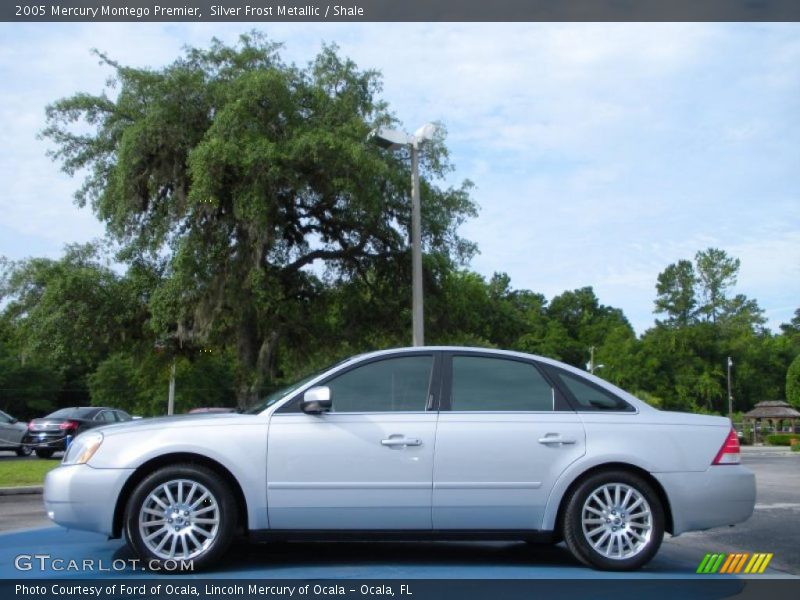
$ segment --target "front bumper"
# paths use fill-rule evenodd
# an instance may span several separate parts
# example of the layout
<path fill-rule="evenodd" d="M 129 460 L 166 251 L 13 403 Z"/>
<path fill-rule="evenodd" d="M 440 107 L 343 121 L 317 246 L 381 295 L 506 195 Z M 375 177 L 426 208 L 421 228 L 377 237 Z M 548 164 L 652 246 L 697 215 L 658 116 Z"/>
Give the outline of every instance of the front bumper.
<path fill-rule="evenodd" d="M 44 485 L 44 503 L 49 518 L 59 525 L 69 528 L 89 531 L 112 535 L 114 514 L 117 500 L 124 484 L 135 469 L 98 469 L 85 465 L 61 465 L 47 473 Z"/>
<path fill-rule="evenodd" d="M 689 531 L 702 530 L 739 523 L 748 519 L 753 513 L 756 497 L 755 475 L 748 469 L 739 465 L 719 465 L 710 467 L 704 472 L 653 473 L 654 477 L 660 482 L 668 497 L 673 518 L 673 536 Z"/>

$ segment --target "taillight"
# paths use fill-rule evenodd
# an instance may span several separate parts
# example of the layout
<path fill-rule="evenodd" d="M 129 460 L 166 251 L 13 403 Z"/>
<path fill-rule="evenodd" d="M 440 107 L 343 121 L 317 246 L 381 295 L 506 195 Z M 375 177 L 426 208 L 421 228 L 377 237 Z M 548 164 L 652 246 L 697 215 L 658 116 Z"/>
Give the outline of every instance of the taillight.
<path fill-rule="evenodd" d="M 35 426 L 34 422 L 32 421 L 30 422 L 29 422 L 27 426 L 28 430 L 33 430 Z"/>
<path fill-rule="evenodd" d="M 736 431 L 732 428 L 729 434 L 724 442 L 712 464 L 715 465 L 721 465 L 740 464 L 740 445 Z"/>
<path fill-rule="evenodd" d="M 59 427 L 60 430 L 68 430 L 77 429 L 78 425 L 75 421 L 67 421 L 60 424 Z"/>

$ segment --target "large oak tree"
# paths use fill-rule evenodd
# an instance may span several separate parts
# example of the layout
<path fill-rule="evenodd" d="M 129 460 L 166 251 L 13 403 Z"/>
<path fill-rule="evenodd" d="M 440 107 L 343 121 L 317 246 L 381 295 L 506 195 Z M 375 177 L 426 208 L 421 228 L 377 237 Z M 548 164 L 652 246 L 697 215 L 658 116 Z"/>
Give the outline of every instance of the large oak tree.
<path fill-rule="evenodd" d="M 107 89 L 98 95 L 79 93 L 47 107 L 48 126 L 42 134 L 55 144 L 53 154 L 68 174 L 87 173 L 76 202 L 90 206 L 122 249 L 120 260 L 152 263 L 164 275 L 149 301 L 154 327 L 182 343 L 209 343 L 235 347 L 238 358 L 238 401 L 244 407 L 276 374 L 277 356 L 283 339 L 301 327 L 319 290 L 319 276 L 348 280 L 368 273 L 376 263 L 406 253 L 410 215 L 410 176 L 407 155 L 386 151 L 366 141 L 371 128 L 395 123 L 382 99 L 379 73 L 359 68 L 327 46 L 304 68 L 282 62 L 278 45 L 253 32 L 231 47 L 215 40 L 207 49 L 191 48 L 171 64 L 159 69 L 126 67 L 99 53 L 102 63 L 114 71 Z M 458 259 L 469 255 L 473 246 L 457 236 L 456 227 L 476 210 L 469 196 L 469 182 L 452 189 L 439 185 L 450 167 L 442 135 L 424 148 L 422 166 L 424 243 L 426 250 Z"/>

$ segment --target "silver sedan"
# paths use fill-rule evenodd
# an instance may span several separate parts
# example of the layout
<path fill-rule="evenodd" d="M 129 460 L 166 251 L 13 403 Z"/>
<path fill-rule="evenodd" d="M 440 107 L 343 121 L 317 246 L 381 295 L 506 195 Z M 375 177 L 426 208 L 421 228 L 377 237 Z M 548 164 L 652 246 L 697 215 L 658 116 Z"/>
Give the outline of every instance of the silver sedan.
<path fill-rule="evenodd" d="M 196 570 L 216 562 L 237 533 L 259 540 L 314 539 L 512 539 L 552 543 L 563 539 L 579 561 L 598 569 L 631 571 L 647 563 L 657 552 L 664 535 L 736 524 L 750 518 L 755 504 L 755 476 L 739 464 L 739 443 L 728 418 L 660 411 L 603 380 L 551 359 L 513 352 L 453 347 L 421 347 L 360 355 L 272 394 L 248 414 L 213 414 L 147 419 L 100 428 L 77 436 L 60 466 L 47 475 L 44 498 L 49 517 L 63 526 L 125 537 L 136 553 L 151 565 L 168 561 L 192 561 Z"/>

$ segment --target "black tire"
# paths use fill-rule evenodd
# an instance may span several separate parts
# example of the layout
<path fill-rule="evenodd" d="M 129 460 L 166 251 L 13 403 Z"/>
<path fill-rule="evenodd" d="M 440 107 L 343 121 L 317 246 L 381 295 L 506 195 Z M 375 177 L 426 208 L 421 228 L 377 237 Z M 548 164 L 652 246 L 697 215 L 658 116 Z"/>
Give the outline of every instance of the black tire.
<path fill-rule="evenodd" d="M 16 450 L 16 452 L 17 456 L 22 457 L 27 457 L 31 455 L 33 451 L 31 447 L 26 445 L 20 445 Z"/>
<path fill-rule="evenodd" d="M 50 449 L 36 449 L 35 452 L 36 456 L 43 459 L 48 459 L 52 457 L 54 453 L 54 450 Z"/>
<path fill-rule="evenodd" d="M 592 475 L 578 485 L 570 497 L 564 514 L 563 535 L 568 547 L 576 558 L 591 568 L 610 571 L 628 571 L 638 569 L 650 561 L 656 554 L 663 540 L 665 517 L 661 500 L 649 483 L 640 476 L 626 471 L 607 471 Z M 598 507 L 594 499 L 587 504 L 590 496 L 608 485 L 612 491 L 619 485 L 624 494 L 627 489 L 633 489 L 646 503 L 640 503 L 634 509 L 633 518 L 618 509 L 607 516 L 594 513 Z M 607 533 L 611 551 L 603 548 L 605 542 L 600 543 L 601 537 Z M 649 517 L 638 517 L 642 510 L 649 507 Z M 613 491 L 609 511 L 622 504 L 614 502 Z M 602 551 L 613 554 L 615 547 L 621 556 L 608 557 Z M 647 541 L 641 542 L 631 535 L 630 530 Z M 585 523 L 588 532 L 584 530 L 584 517 L 593 524 Z M 636 500 L 634 495 L 628 503 L 631 507 Z M 593 498 L 605 497 L 602 492 Z M 592 541 L 599 546 L 600 551 L 593 546 Z M 611 542 L 611 537 L 616 537 L 617 541 Z M 620 540 L 632 540 L 633 544 Z M 599 525 L 593 521 L 602 521 Z M 617 527 L 611 532 L 611 527 Z"/>
<path fill-rule="evenodd" d="M 237 506 L 234 496 L 225 481 L 214 471 L 201 465 L 187 463 L 160 468 L 143 479 L 135 488 L 126 505 L 124 521 L 126 538 L 130 546 L 143 561 L 145 567 L 166 574 L 179 572 L 183 569 L 182 560 L 192 565 L 185 568 L 187 572 L 199 571 L 215 563 L 227 550 L 234 536 L 237 522 Z M 197 555 L 182 554 L 174 557 L 174 564 L 169 557 L 160 556 L 145 541 L 140 524 L 140 518 L 151 494 L 166 484 L 170 485 L 178 480 L 206 488 L 218 509 L 211 512 L 219 519 L 213 538 L 203 538 L 193 522 L 194 512 L 179 525 L 207 545 L 201 549 L 195 548 Z M 160 536 L 156 536 L 152 543 L 156 544 L 165 537 L 180 537 L 171 531 L 173 525 L 163 525 L 171 529 Z M 208 500 L 197 509 L 209 511 L 210 501 Z M 179 511 L 169 515 L 179 515 L 174 524 L 184 516 Z M 168 516 L 165 509 L 164 520 Z M 156 527 L 147 531 L 152 533 Z M 190 541 L 185 548 L 192 545 Z"/>

